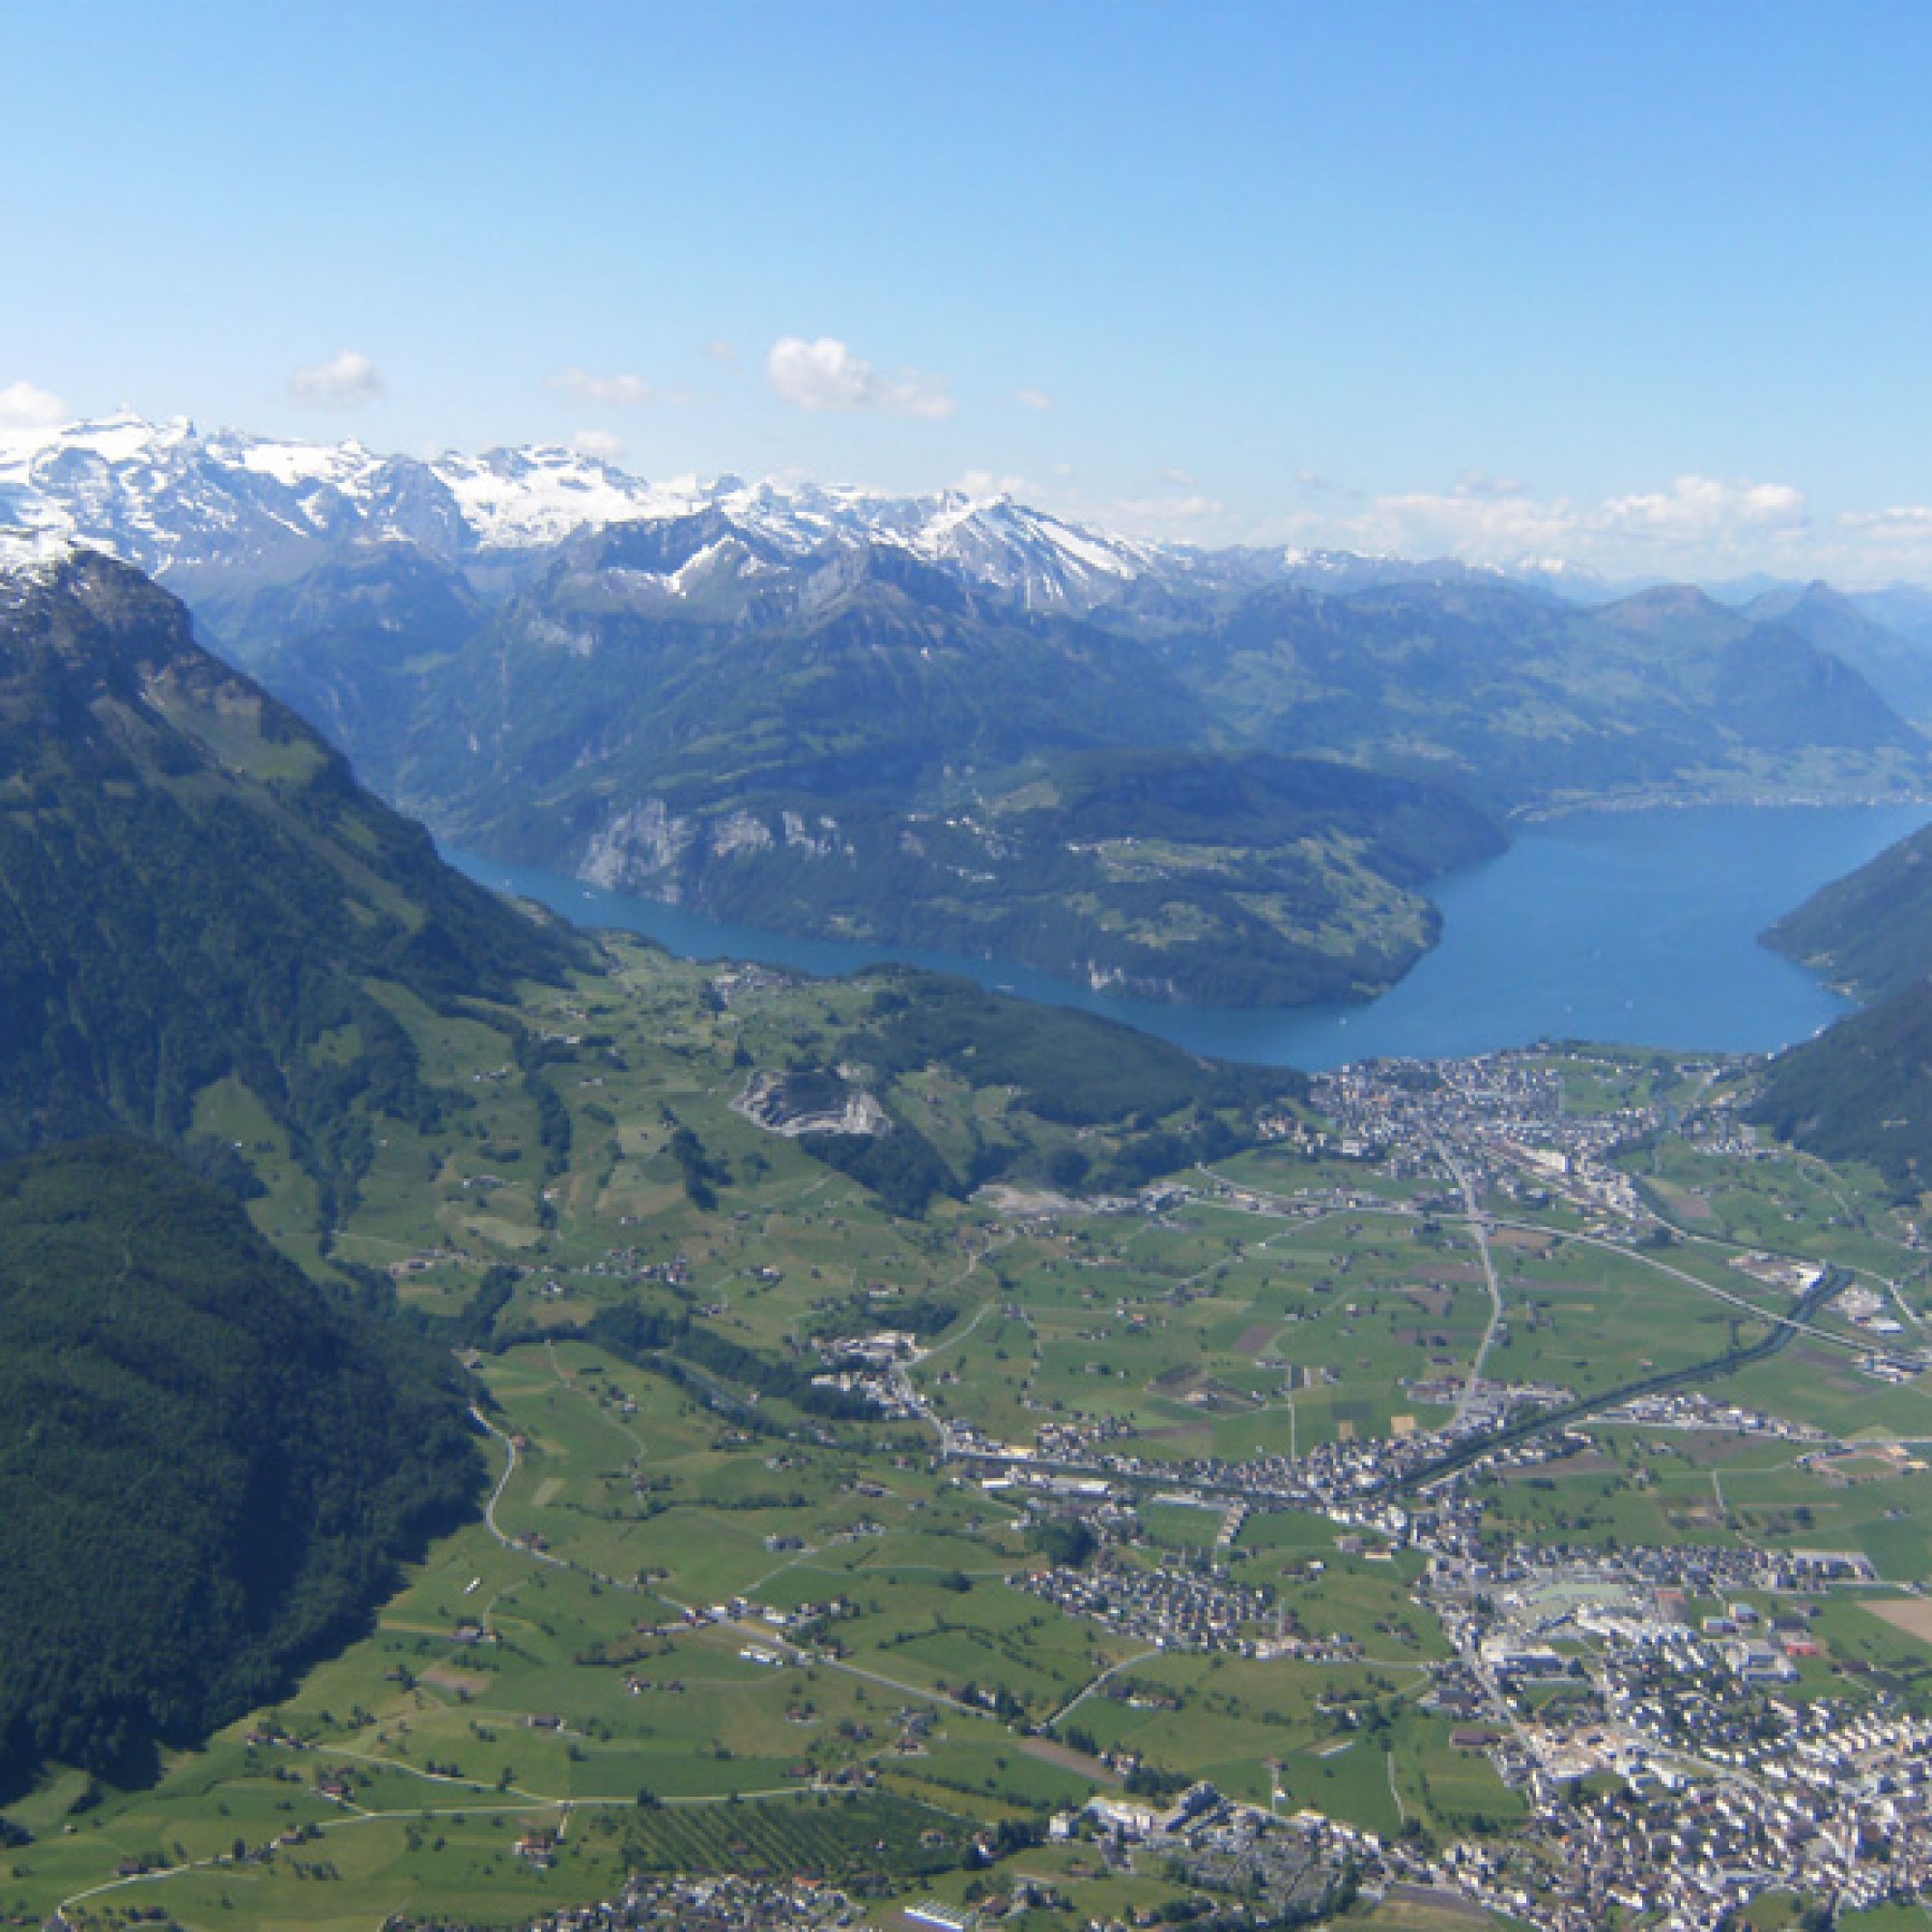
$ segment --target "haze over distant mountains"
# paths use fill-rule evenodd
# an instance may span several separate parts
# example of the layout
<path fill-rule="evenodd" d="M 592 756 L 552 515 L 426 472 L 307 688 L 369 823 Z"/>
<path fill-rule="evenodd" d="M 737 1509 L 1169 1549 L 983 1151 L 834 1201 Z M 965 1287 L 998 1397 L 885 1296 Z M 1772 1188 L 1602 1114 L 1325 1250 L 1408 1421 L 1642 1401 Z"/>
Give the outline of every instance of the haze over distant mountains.
<path fill-rule="evenodd" d="M 365 782 L 457 843 L 756 924 L 1015 959 L 1131 994 L 1247 1005 L 1368 996 L 1392 982 L 1435 938 L 1427 882 L 1501 845 L 1511 816 L 1590 802 L 1916 794 L 1932 781 L 1932 618 L 1905 591 L 1849 600 L 1821 585 L 1763 587 L 1738 608 L 1683 585 L 1559 597 L 1547 572 L 1524 581 L 1458 564 L 1248 548 L 1208 552 L 1098 533 L 1004 497 L 896 497 L 809 483 L 646 483 L 587 456 L 553 447 L 422 460 L 121 418 L 44 432 L 0 447 L 0 525 L 19 547 L 88 544 L 146 568 L 190 604 L 204 640 L 254 675 L 349 752 Z"/>

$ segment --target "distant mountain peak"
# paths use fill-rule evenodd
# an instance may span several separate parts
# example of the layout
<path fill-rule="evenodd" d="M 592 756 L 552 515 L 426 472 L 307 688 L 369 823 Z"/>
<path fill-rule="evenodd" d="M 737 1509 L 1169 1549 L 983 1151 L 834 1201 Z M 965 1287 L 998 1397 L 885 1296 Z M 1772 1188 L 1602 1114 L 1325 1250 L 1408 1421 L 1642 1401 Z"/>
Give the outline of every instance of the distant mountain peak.
<path fill-rule="evenodd" d="M 797 556 L 840 540 L 894 546 L 1033 610 L 1083 612 L 1178 554 L 1152 543 L 1104 534 L 1020 503 L 1009 494 L 952 490 L 914 498 L 803 480 L 679 477 L 654 483 L 574 448 L 546 443 L 428 458 L 380 455 L 355 440 L 327 445 L 198 427 L 187 417 L 157 423 L 127 413 L 0 437 L 0 548 L 11 554 L 63 540 L 89 543 L 166 579 L 190 582 L 210 571 L 272 582 L 302 576 L 318 554 L 346 543 L 405 540 L 447 558 L 519 556 L 601 527 L 677 521 L 707 510 L 724 514 L 751 539 Z"/>

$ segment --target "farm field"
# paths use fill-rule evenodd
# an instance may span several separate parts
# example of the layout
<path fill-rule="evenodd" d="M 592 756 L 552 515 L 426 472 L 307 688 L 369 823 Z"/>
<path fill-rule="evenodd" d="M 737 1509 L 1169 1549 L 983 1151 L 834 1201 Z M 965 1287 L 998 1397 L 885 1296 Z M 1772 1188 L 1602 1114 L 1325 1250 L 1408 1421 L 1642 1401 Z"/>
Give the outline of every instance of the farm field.
<path fill-rule="evenodd" d="M 1876 1283 L 1915 1324 L 1929 1305 L 1903 1214 L 1860 1178 L 1732 1158 L 1661 1140 L 1618 1160 L 1665 1218 L 1636 1226 L 1507 1160 L 1487 1168 L 1480 1211 L 1462 1193 L 1469 1151 L 1339 1155 L 1300 1096 L 1269 1099 L 1277 1139 L 1217 1152 L 1202 1096 L 1133 1122 L 942 1064 L 878 1073 L 879 986 L 693 965 L 613 940 L 609 973 L 530 999 L 523 1067 L 492 1026 L 391 996 L 445 1105 L 436 1126 L 389 1122 L 343 1227 L 317 1241 L 314 1192 L 265 1122 L 216 1089 L 203 1123 L 257 1156 L 268 1183 L 251 1215 L 324 1279 L 394 1296 L 407 1319 L 462 1355 L 490 1470 L 486 1508 L 402 1578 L 371 1629 L 260 1708 L 125 1787 L 56 1767 L 1 1811 L 20 1840 L 0 1856 L 0 1911 L 85 1928 L 158 1909 L 183 1926 L 367 1926 L 409 1913 L 505 1927 L 615 1890 L 632 1870 L 827 1876 L 885 1926 L 909 1895 L 963 1898 L 979 1837 L 1006 1829 L 1033 1841 L 1091 1801 L 1167 1803 L 1197 1782 L 1284 1820 L 1308 1811 L 1394 1845 L 1508 1837 L 1529 1812 L 1474 1727 L 1435 1696 L 1458 1653 L 1425 1588 L 1433 1558 L 1385 1513 L 1242 1487 L 1241 1471 L 1352 1466 L 1448 1428 L 1478 1396 L 1533 1425 L 1538 1404 L 1583 1417 L 1588 1436 L 1476 1471 L 1466 1492 L 1499 1545 L 1860 1554 L 1868 1581 L 1821 1603 L 1796 1694 L 1932 1711 L 1932 1636 L 1911 1593 L 1932 1580 L 1932 1405 L 1923 1376 L 1872 1379 L 1869 1337 L 1830 1301 L 1794 1336 L 1779 1268 L 1808 1258 Z M 876 1088 L 950 1176 L 906 1212 L 905 1178 L 750 1117 L 750 1082 L 830 1066 Z M 1064 1844 L 1029 1844 L 1075 1911 L 1117 1918 L 1173 1895 L 1167 1879 Z M 1679 1376 L 1753 1420 L 1669 1427 L 1591 1413 L 1591 1406 Z M 1583 1119 L 1670 1087 L 1656 1060 L 1570 1059 L 1562 1091 Z M 1401 1893 L 1347 1923 L 1444 1923 L 1441 1904 Z M 1178 1165 L 1128 1184 L 1139 1147 L 1168 1133 Z"/>

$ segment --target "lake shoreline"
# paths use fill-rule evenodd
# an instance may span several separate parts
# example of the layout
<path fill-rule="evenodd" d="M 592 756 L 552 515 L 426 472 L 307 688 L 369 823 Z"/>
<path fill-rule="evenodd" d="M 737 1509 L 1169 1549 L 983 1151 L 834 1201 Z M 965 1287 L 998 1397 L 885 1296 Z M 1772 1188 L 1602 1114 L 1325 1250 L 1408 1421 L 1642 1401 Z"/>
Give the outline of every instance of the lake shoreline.
<path fill-rule="evenodd" d="M 608 892 L 566 877 L 446 849 L 445 856 L 485 884 L 536 901 L 578 923 L 639 932 L 687 958 L 744 958 L 827 978 L 894 962 L 961 975 L 992 989 L 1109 1017 L 1208 1057 L 1319 1071 L 1364 1058 L 1452 1058 L 1547 1038 L 1577 1038 L 1683 1051 L 1767 1053 L 1807 1037 L 1852 1006 L 1806 970 L 1762 947 L 1758 934 L 1822 886 L 1855 868 L 1932 816 L 1932 800 L 1877 804 L 1678 804 L 1573 810 L 1522 827 L 1504 853 L 1434 882 L 1427 892 L 1442 915 L 1441 939 L 1385 994 L 1359 1004 L 1276 1009 L 1221 1009 L 1121 1000 L 1010 962 L 778 934 L 708 920 L 684 908 Z"/>

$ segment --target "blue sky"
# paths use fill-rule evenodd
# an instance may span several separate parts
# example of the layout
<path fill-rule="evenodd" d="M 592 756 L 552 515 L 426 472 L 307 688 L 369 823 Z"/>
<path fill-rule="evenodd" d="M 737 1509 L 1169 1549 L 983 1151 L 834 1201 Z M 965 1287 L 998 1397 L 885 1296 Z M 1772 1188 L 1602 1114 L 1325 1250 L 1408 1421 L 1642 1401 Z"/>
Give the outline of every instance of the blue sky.
<path fill-rule="evenodd" d="M 576 438 L 645 474 L 794 472 L 902 490 L 996 485 L 1092 519 L 1172 536 L 1575 558 L 1609 572 L 1824 571 L 1857 582 L 1932 574 L 1932 12 L 1922 6 L 1640 0 L 1231 6 L 905 0 L 885 4 L 177 4 L 10 0 L 4 12 L 0 416 L 115 410 L 418 451 Z"/>

